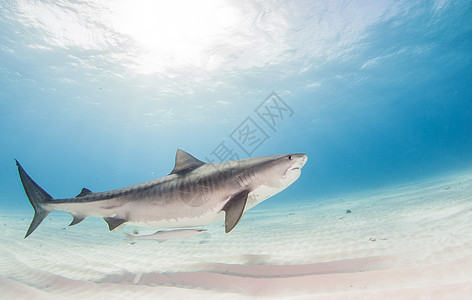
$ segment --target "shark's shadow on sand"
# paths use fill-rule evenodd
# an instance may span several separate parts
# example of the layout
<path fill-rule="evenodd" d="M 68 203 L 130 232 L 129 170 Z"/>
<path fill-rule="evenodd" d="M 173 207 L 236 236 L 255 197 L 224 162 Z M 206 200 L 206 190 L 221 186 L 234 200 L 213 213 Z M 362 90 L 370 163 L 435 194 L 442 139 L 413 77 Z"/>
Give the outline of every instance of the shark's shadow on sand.
<path fill-rule="evenodd" d="M 296 265 L 248 264 L 203 263 L 192 266 L 195 271 L 187 272 L 160 272 L 138 273 L 126 272 L 119 274 L 107 275 L 96 283 L 105 283 L 157 286 L 167 286 L 213 290 L 221 292 L 235 292 L 253 295 L 265 295 L 276 294 L 288 290 L 298 289 L 308 291 L 316 287 L 316 276 L 359 276 L 355 274 L 372 271 L 388 269 L 395 265 L 396 259 L 386 256 L 368 257 L 310 264 Z M 268 260 L 265 256 L 261 260 Z"/>

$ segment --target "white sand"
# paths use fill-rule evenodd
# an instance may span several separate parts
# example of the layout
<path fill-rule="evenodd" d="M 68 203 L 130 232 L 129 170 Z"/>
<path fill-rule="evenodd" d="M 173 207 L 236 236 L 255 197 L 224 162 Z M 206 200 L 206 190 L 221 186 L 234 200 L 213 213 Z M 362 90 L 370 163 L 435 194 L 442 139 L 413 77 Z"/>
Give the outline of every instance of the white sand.
<path fill-rule="evenodd" d="M 221 298 L 234 299 L 259 297 L 309 299 L 468 299 L 472 293 L 472 173 L 435 180 L 334 199 L 316 199 L 311 202 L 289 204 L 285 206 L 267 205 L 248 211 L 239 225 L 229 234 L 225 235 L 223 223 L 207 227 L 212 238 L 203 241 L 197 237 L 186 240 L 169 241 L 161 244 L 153 241 L 138 241 L 134 246 L 127 243 L 122 232 L 108 232 L 104 220 L 90 218 L 73 227 L 66 227 L 72 218 L 67 213 L 53 212 L 27 240 L 22 239 L 33 213 L 23 214 L 0 210 L 2 237 L 0 241 L 0 299 L 142 299 Z M 347 208 L 353 212 L 346 214 Z"/>

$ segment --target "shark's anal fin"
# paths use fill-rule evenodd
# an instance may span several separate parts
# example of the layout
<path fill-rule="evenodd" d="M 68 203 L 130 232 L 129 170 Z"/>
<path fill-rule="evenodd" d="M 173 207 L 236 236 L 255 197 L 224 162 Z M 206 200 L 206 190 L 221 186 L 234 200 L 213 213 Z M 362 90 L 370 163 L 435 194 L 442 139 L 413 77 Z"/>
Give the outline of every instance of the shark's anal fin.
<path fill-rule="evenodd" d="M 248 190 L 244 190 L 233 196 L 225 205 L 222 210 L 225 211 L 225 232 L 228 233 L 235 227 L 241 218 L 243 214 L 249 192 Z"/>
<path fill-rule="evenodd" d="M 83 197 L 93 193 L 92 191 L 86 188 L 83 188 L 80 193 L 76 196 L 76 198 L 79 197 Z"/>
<path fill-rule="evenodd" d="M 71 215 L 73 216 L 73 220 L 72 221 L 69 225 L 70 226 L 76 225 L 77 224 L 84 220 L 87 217 L 76 215 Z"/>
<path fill-rule="evenodd" d="M 103 219 L 107 222 L 110 231 L 114 230 L 116 228 L 127 221 L 127 220 L 119 218 L 113 217 L 107 217 Z"/>

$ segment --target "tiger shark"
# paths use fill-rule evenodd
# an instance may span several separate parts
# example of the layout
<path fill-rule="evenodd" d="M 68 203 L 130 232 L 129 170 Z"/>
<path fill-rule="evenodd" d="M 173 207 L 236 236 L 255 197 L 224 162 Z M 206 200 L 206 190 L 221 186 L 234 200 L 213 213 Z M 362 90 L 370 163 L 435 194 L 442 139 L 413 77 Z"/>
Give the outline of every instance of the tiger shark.
<path fill-rule="evenodd" d="M 261 202 L 285 189 L 299 178 L 302 168 L 307 160 L 307 156 L 300 153 L 259 157 L 215 163 L 206 163 L 179 149 L 176 153 L 174 168 L 169 175 L 139 184 L 114 190 L 96 193 L 84 188 L 75 198 L 54 199 L 36 183 L 25 171 L 18 161 L 16 161 L 20 178 L 27 196 L 34 209 L 34 216 L 25 236 L 26 239 L 38 226 L 50 212 L 57 210 L 69 212 L 73 218 L 69 226 L 76 225 L 89 216 L 104 218 L 110 230 L 116 230 L 118 226 L 130 224 L 147 227 L 172 229 L 200 227 L 225 220 L 225 232 L 229 233 L 237 224 L 245 212 Z"/>

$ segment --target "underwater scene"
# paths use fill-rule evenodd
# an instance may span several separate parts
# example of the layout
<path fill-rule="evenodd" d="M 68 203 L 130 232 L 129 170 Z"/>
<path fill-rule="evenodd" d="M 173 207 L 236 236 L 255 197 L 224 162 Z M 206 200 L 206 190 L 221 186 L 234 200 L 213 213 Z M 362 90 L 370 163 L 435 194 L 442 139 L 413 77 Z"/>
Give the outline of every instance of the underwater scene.
<path fill-rule="evenodd" d="M 472 1 L 406 1 L 268 1 L 38 0 L 0 1 L 0 299 L 471 299 L 472 281 Z"/>

